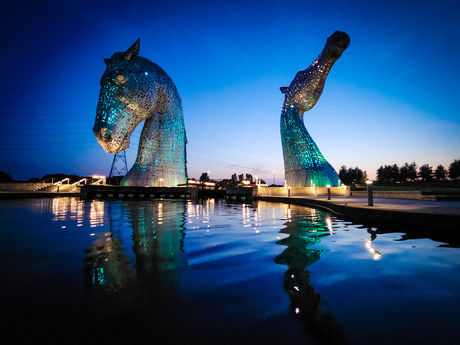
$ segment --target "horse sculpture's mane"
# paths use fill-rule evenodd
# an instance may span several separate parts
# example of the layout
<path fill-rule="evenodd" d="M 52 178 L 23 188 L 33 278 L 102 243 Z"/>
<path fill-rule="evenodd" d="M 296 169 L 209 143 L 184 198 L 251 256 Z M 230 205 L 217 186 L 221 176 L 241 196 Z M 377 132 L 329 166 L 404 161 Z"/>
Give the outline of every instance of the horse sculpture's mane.
<path fill-rule="evenodd" d="M 322 93 L 326 79 L 333 65 L 350 43 L 350 39 L 346 33 L 337 31 L 327 39 L 326 46 L 316 60 L 305 70 L 298 72 L 289 87 L 281 87 L 280 89 L 285 95 L 281 116 L 281 133 L 285 171 L 285 178 L 288 186 L 297 187 L 310 187 L 314 185 L 322 187 L 329 185 L 335 187 L 339 186 L 339 178 L 333 167 L 328 163 L 307 131 L 303 121 L 304 112 L 309 110 L 316 104 Z"/>
<path fill-rule="evenodd" d="M 181 100 L 177 89 L 172 80 L 160 66 L 138 55 L 140 48 L 139 38 L 126 52 L 114 53 L 110 59 L 104 59 L 107 67 L 101 79 L 101 88 L 97 108 L 95 124 L 93 130 L 98 141 L 107 153 L 117 153 L 128 148 L 131 134 L 140 123 L 145 120 L 144 126 L 141 133 L 136 161 L 120 184 L 127 186 L 176 186 L 186 181 L 186 138 Z"/>

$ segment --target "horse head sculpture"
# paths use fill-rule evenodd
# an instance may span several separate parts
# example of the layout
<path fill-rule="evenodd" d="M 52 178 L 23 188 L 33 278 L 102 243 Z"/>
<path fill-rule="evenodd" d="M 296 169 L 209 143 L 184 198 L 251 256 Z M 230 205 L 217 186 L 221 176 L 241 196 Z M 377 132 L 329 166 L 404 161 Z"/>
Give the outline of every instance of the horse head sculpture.
<path fill-rule="evenodd" d="M 126 186 L 176 186 L 186 181 L 186 137 L 181 99 L 174 83 L 164 70 L 156 64 L 138 55 L 140 48 L 140 38 L 125 52 L 117 52 L 109 59 L 104 59 L 107 67 L 101 79 L 101 86 L 93 131 L 98 141 L 107 153 L 117 153 L 128 148 L 131 134 L 140 123 L 145 120 L 144 126 L 141 133 L 136 161 L 120 184 Z"/>
<path fill-rule="evenodd" d="M 286 182 L 288 186 L 297 187 L 309 187 L 313 186 L 325 187 L 329 185 L 333 187 L 339 186 L 339 178 L 333 167 L 328 163 L 307 131 L 303 121 L 303 114 L 315 105 L 321 96 L 329 72 L 333 65 L 349 45 L 350 39 L 346 33 L 337 31 L 329 37 L 323 50 L 314 62 L 305 70 L 298 72 L 289 87 L 281 87 L 280 89 L 285 95 L 281 116 L 281 132 Z"/>

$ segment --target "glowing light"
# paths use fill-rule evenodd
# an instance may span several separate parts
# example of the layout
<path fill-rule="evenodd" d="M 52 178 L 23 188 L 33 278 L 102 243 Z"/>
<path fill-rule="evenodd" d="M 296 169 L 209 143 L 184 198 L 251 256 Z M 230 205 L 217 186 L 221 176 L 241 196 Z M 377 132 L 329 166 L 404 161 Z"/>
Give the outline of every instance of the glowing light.
<path fill-rule="evenodd" d="M 371 253 L 374 260 L 379 260 L 381 257 L 382 256 L 380 252 L 376 251 L 372 246 L 372 240 L 368 240 L 365 244 L 365 248 L 367 249 L 369 253 Z"/>
<path fill-rule="evenodd" d="M 326 224 L 328 229 L 331 235 L 332 233 L 333 235 L 332 223 L 331 219 L 329 217 L 327 218 L 326 219 Z"/>

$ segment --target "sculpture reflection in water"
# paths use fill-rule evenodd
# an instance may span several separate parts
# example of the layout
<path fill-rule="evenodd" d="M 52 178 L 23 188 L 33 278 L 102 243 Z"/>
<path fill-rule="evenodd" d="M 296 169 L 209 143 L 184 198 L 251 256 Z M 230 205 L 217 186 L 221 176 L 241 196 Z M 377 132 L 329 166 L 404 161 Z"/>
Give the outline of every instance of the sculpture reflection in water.
<path fill-rule="evenodd" d="M 319 243 L 323 237 L 331 235 L 332 231 L 330 220 L 325 213 L 311 209 L 311 214 L 304 216 L 306 208 L 290 205 L 287 210 L 285 228 L 279 232 L 290 235 L 276 243 L 287 247 L 274 261 L 279 264 L 283 264 L 289 267 L 284 277 L 284 288 L 291 300 L 291 308 L 300 318 L 306 330 L 321 344 L 349 344 L 341 327 L 331 314 L 323 310 L 323 303 L 320 296 L 310 284 L 310 273 L 304 269 L 319 260 L 323 250 L 308 247 Z"/>
<path fill-rule="evenodd" d="M 178 295 L 176 289 L 182 268 L 186 263 L 183 257 L 183 246 L 185 215 L 185 203 L 171 203 L 168 207 L 168 214 L 163 214 L 163 201 L 126 203 L 121 207 L 126 217 L 130 219 L 132 228 L 126 228 L 126 221 L 117 222 L 111 215 L 111 208 L 120 206 L 109 202 L 106 209 L 107 217 L 110 221 L 111 232 L 96 234 L 96 241 L 85 251 L 89 254 L 85 261 L 85 274 L 89 295 L 89 302 L 95 326 L 111 322 L 126 326 L 127 322 L 133 322 L 135 327 L 141 327 L 143 317 L 149 315 L 151 308 L 157 308 L 168 303 L 168 308 L 175 304 Z M 117 237 L 121 237 L 125 231 L 132 232 L 132 247 L 135 257 L 134 271 L 125 253 L 122 243 Z M 119 319 L 121 314 L 125 316 L 124 320 Z"/>
<path fill-rule="evenodd" d="M 133 221 L 133 248 L 136 259 L 136 273 L 138 282 L 143 290 L 154 291 L 156 298 L 169 298 L 177 295 L 176 290 L 182 267 L 186 265 L 183 255 L 183 244 L 185 225 L 185 204 L 172 202 L 168 205 L 166 213 L 163 210 L 163 202 L 156 200 L 153 204 L 149 203 L 145 203 L 142 205 L 131 203 L 127 205 L 127 209 Z"/>

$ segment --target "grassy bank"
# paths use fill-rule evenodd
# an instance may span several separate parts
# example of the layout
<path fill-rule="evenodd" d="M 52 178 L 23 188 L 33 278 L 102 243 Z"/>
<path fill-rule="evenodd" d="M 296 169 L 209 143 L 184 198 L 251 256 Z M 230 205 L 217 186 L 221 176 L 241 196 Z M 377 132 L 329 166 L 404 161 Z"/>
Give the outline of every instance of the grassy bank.
<path fill-rule="evenodd" d="M 374 191 L 420 191 L 424 193 L 428 193 L 448 195 L 460 195 L 460 180 L 456 180 L 452 181 L 418 181 L 402 183 L 390 183 L 374 182 L 373 187 Z M 367 187 L 364 185 L 357 185 L 355 190 L 366 190 Z"/>

